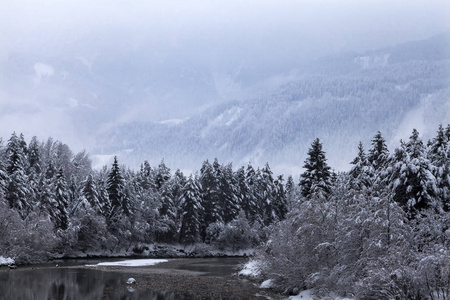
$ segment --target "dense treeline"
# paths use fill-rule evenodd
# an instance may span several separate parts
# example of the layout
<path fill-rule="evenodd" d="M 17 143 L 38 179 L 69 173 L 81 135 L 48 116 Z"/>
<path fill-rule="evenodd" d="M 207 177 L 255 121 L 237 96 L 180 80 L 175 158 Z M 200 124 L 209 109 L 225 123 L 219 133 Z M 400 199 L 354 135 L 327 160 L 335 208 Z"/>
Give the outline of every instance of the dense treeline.
<path fill-rule="evenodd" d="M 335 293 L 360 299 L 450 299 L 450 129 L 450 125 L 445 129 L 440 125 L 436 136 L 425 145 L 415 129 L 407 142 L 402 140 L 393 153 L 389 153 L 385 141 L 380 132 L 375 135 L 368 153 L 359 143 L 357 156 L 352 162 L 353 166 L 350 172 L 336 175 L 331 174 L 320 141 L 315 139 L 309 151 L 293 208 L 284 220 L 273 225 L 268 240 L 260 250 L 255 260 L 259 262 L 262 277 L 271 279 L 274 286 L 286 292 L 294 292 L 305 289 L 313 289 L 317 294 L 328 295 Z"/>
<path fill-rule="evenodd" d="M 105 167 L 100 171 L 92 170 L 89 156 L 84 152 L 74 155 L 67 145 L 51 139 L 40 143 L 35 136 L 27 146 L 23 136 L 14 133 L 5 145 L 0 146 L 0 255 L 14 258 L 18 262 L 33 262 L 57 255 L 74 255 L 78 253 L 105 254 L 140 252 L 147 245 L 153 243 L 176 243 L 185 244 L 206 243 L 216 248 L 234 251 L 251 248 L 259 244 L 264 237 L 267 226 L 284 218 L 288 208 L 288 195 L 281 176 L 275 178 L 267 163 L 265 167 L 254 169 L 250 164 L 233 171 L 231 164 L 223 165 L 216 160 L 212 163 L 205 161 L 199 172 L 187 177 L 178 169 L 174 174 L 163 162 L 153 168 L 145 161 L 138 172 L 120 166 L 116 157 L 110 168 Z M 290 177 L 288 187 L 294 187 Z"/>
<path fill-rule="evenodd" d="M 331 171 L 319 138 L 312 143 L 298 186 L 290 176 L 284 184 L 282 176 L 274 177 L 268 165 L 255 169 L 250 165 L 233 170 L 232 165 L 205 161 L 198 172 L 187 177 L 178 170 L 173 173 L 163 162 L 153 168 L 145 161 L 138 172 L 120 166 L 116 157 L 110 168 L 105 167 L 99 171 L 92 170 L 88 155 L 83 152 L 74 155 L 66 144 L 50 139 L 42 143 L 33 138 L 27 146 L 22 135 L 13 134 L 0 151 L 0 255 L 12 257 L 18 262 L 31 262 L 53 256 L 86 253 L 111 254 L 143 250 L 144 246 L 153 243 L 193 244 L 202 243 L 221 249 L 237 250 L 256 246 L 265 240 L 255 258 L 259 263 L 263 277 L 272 279 L 273 285 L 287 292 L 312 288 L 318 293 L 328 294 L 332 292 L 361 299 L 447 299 L 450 294 L 450 126 L 440 126 L 435 137 L 425 145 L 416 130 L 390 154 L 380 131 L 375 135 L 367 153 L 360 142 L 350 172 L 336 174 Z"/>

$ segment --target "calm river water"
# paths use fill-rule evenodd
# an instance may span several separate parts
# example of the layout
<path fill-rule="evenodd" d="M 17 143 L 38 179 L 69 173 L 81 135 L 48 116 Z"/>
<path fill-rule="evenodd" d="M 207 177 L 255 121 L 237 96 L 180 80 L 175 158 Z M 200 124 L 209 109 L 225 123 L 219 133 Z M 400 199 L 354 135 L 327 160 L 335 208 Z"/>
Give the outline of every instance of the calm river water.
<path fill-rule="evenodd" d="M 45 265 L 21 267 L 15 270 L 10 270 L 3 267 L 0 271 L 0 299 L 6 299 L 10 300 L 19 299 L 122 299 L 159 299 L 184 300 L 191 299 L 188 295 L 178 294 L 171 292 L 157 292 L 149 290 L 133 289 L 125 284 L 130 275 L 119 272 L 110 272 L 87 268 L 77 268 L 72 266 L 97 263 L 102 260 L 69 260 L 57 262 L 60 267 L 55 267 L 55 263 Z M 210 263 L 204 264 L 182 265 L 180 269 L 191 271 L 206 272 L 205 274 L 216 276 L 223 276 L 232 274 L 235 270 L 236 265 L 243 261 L 242 259 L 218 258 L 211 258 Z"/>

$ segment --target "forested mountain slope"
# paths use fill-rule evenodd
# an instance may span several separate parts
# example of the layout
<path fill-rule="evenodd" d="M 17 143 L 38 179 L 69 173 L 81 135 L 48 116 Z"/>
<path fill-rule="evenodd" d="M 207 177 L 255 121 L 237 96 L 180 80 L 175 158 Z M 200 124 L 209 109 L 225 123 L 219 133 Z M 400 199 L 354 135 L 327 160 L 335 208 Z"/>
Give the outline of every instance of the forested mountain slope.
<path fill-rule="evenodd" d="M 294 71 L 290 75 L 291 81 L 262 96 L 243 101 L 231 101 L 217 105 L 187 119 L 158 122 L 132 122 L 121 125 L 101 134 L 99 146 L 93 153 L 102 155 L 119 154 L 127 165 L 138 166 L 145 158 L 154 165 L 164 158 L 168 165 L 174 164 L 186 169 L 191 169 L 205 159 L 217 157 L 221 160 L 244 164 L 250 161 L 258 166 L 270 161 L 274 170 L 285 173 L 298 174 L 309 145 L 314 138 L 320 137 L 324 144 L 324 150 L 339 149 L 329 156 L 330 167 L 340 170 L 348 169 L 350 161 L 356 153 L 355 145 L 360 140 L 367 144 L 367 139 L 380 129 L 390 145 L 396 145 L 400 138 L 407 138 L 412 127 L 418 128 L 425 139 L 431 137 L 438 124 L 450 122 L 449 104 L 450 40 L 448 34 L 390 48 L 358 54 L 352 53 L 317 60 Z"/>

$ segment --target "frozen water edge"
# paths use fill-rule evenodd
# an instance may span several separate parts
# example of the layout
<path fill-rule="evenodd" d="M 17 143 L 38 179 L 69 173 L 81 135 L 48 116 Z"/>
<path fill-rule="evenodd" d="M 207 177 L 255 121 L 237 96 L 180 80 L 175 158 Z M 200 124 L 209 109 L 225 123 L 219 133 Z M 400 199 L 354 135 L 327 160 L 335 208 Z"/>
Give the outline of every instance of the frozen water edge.
<path fill-rule="evenodd" d="M 131 260 L 127 260 L 114 262 L 103 262 L 93 265 L 86 265 L 86 267 L 110 266 L 116 266 L 133 267 L 146 266 L 150 266 L 169 261 L 166 259 L 135 259 Z"/>

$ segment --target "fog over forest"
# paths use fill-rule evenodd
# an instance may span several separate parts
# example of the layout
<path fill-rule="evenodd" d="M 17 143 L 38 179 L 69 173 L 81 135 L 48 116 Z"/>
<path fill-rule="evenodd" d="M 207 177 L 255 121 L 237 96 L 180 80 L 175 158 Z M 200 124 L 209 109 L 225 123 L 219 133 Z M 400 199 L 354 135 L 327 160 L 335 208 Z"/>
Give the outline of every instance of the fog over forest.
<path fill-rule="evenodd" d="M 0 298 L 22 297 L 15 289 L 17 285 L 31 287 L 23 293 L 36 296 L 36 286 L 9 274 L 35 274 L 32 268 L 12 271 L 25 265 L 52 261 L 52 266 L 38 269 L 54 274 L 55 259 L 101 257 L 178 258 L 202 258 L 238 256 L 247 263 L 239 266 L 241 276 L 197 276 L 198 272 L 144 274 L 146 269 L 140 269 L 137 288 L 150 291 L 151 274 L 165 283 L 157 288 L 177 292 L 173 285 L 189 278 L 197 283 L 185 293 L 200 297 L 195 288 L 228 298 L 206 282 L 221 284 L 227 293 L 233 284 L 241 298 L 249 299 L 242 286 L 250 286 L 254 298 L 267 295 L 262 290 L 291 299 L 450 299 L 450 2 L 446 0 L 357 0 L 142 1 L 0 1 L 0 267 L 6 269 L 0 273 Z M 116 289 L 92 283 L 92 276 L 71 275 L 67 284 L 77 289 L 81 276 L 105 298 Z M 63 282 L 43 282 L 41 286 L 63 298 L 73 298 Z M 135 290 L 121 278 L 135 273 L 120 273 L 117 286 L 128 295 Z M 210 259 L 208 264 L 221 268 L 217 261 Z M 109 268 L 94 270 L 101 275 Z"/>
<path fill-rule="evenodd" d="M 61 3 L 50 1 L 0 3 L 0 135 L 6 140 L 12 131 L 23 132 L 26 136 L 51 137 L 63 140 L 77 150 L 85 149 L 93 156 L 96 167 L 112 162 L 113 155 L 124 156 L 123 161 L 136 168 L 146 158 L 155 166 L 164 157 L 168 163 L 191 171 L 206 158 L 212 159 L 217 156 L 222 159 L 245 163 L 249 161 L 261 166 L 272 159 L 277 170 L 293 174 L 299 171 L 308 146 L 315 137 L 323 137 L 325 150 L 341 146 L 322 132 L 344 138 L 348 133 L 346 115 L 359 112 L 360 105 L 353 105 L 340 116 L 321 114 L 320 100 L 329 93 L 333 96 L 326 101 L 336 102 L 332 81 L 344 81 L 356 77 L 388 84 L 424 96 L 441 92 L 445 83 L 436 84 L 432 87 L 417 87 L 412 83 L 428 78 L 422 66 L 415 64 L 417 57 L 410 57 L 408 73 L 421 72 L 417 76 L 403 80 L 400 84 L 387 81 L 383 74 L 393 74 L 401 62 L 393 60 L 390 50 L 407 42 L 426 40 L 450 30 L 449 5 L 447 1 L 258 1 L 211 1 L 178 1 L 126 3 L 101 1 L 72 1 Z M 275 102 L 285 111 L 299 111 L 296 105 L 283 105 L 284 98 L 280 94 L 302 101 L 310 101 L 317 110 L 300 112 L 301 118 L 312 113 L 318 117 L 312 123 L 296 125 L 283 124 L 279 127 L 293 132 L 279 141 L 273 132 L 261 135 L 256 121 L 243 121 L 235 112 L 242 108 L 241 118 L 248 110 L 271 109 L 262 103 L 268 98 Z M 407 138 L 411 127 L 409 120 L 429 105 L 414 95 L 404 95 L 397 99 L 389 92 L 381 95 L 388 102 L 415 98 L 394 118 L 366 123 L 367 131 L 351 135 L 348 142 L 356 143 L 361 138 L 386 127 L 386 136 L 392 147 L 401 138 Z M 428 71 L 437 77 L 448 66 L 441 64 L 449 43 L 436 43 L 441 55 L 437 57 L 435 52 L 418 60 L 434 60 L 442 69 Z M 367 63 L 380 62 L 379 58 L 370 58 L 370 51 L 384 49 L 385 65 L 381 64 L 377 74 L 366 72 Z M 344 158 L 329 157 L 334 169 L 348 169 L 348 161 L 355 153 L 345 149 Z M 186 135 L 184 131 L 190 131 L 190 143 L 210 145 L 209 149 L 197 148 L 184 142 L 174 146 L 172 140 Z M 227 118 L 227 114 L 238 122 L 224 122 L 215 137 L 216 123 L 210 124 L 218 117 Z M 246 136 L 235 146 L 215 139 L 218 135 L 235 141 L 239 139 L 233 131 Z M 299 90 L 311 85 L 325 94 L 299 94 Z M 244 142 L 259 138 L 276 141 L 278 151 L 274 150 L 264 142 Z M 359 64 L 364 71 L 357 73 L 348 71 L 349 62 Z M 421 130 L 427 138 L 431 136 L 439 122 Z M 261 123 L 275 125 L 266 116 L 254 115 Z M 355 95 L 348 92 L 337 97 L 354 99 Z M 355 84 L 357 90 L 366 89 L 367 95 L 361 95 L 365 100 L 371 91 Z M 381 117 L 384 113 L 380 107 L 371 109 Z M 167 138 L 156 137 L 161 130 L 167 134 Z M 336 119 L 335 123 L 322 122 L 328 118 Z M 189 156 L 179 153 L 189 147 Z M 447 116 L 440 116 L 440 122 L 445 124 Z M 368 57 L 365 65 L 361 63 L 361 57 Z M 188 129 L 180 129 L 187 119 Z"/>

